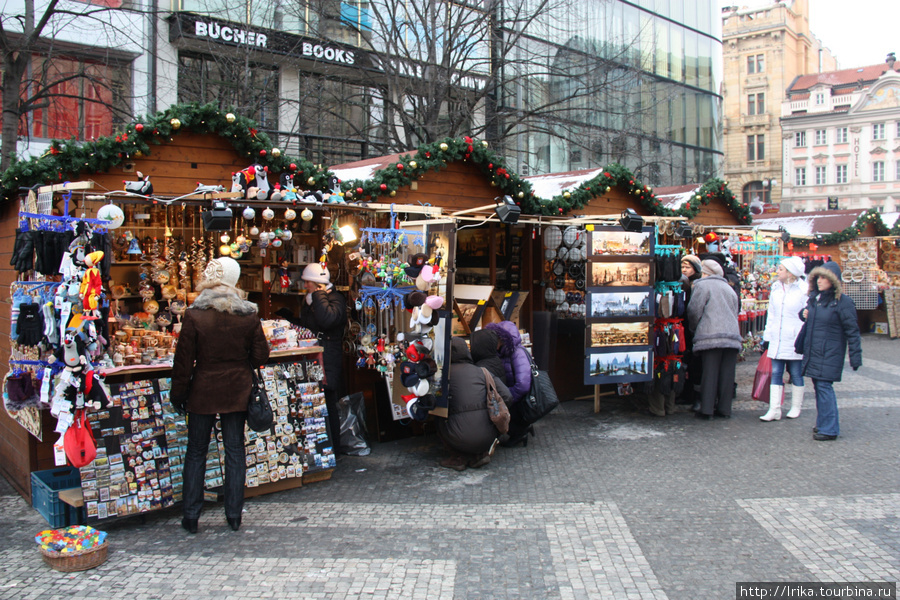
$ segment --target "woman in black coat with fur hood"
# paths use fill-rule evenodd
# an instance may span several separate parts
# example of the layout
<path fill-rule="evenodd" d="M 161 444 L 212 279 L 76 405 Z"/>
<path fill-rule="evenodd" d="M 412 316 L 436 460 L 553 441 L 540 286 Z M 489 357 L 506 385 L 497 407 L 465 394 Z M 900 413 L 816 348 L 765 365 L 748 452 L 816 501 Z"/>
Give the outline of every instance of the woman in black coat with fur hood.
<path fill-rule="evenodd" d="M 836 398 L 833 388 L 833 382 L 841 380 L 844 359 L 849 344 L 850 364 L 855 372 L 862 364 L 861 341 L 858 325 L 856 309 L 852 299 L 842 293 L 841 270 L 836 263 L 829 261 L 809 273 L 809 298 L 807 306 L 801 313 L 801 318 L 806 322 L 804 327 L 805 335 L 798 336 L 795 350 L 803 355 L 802 367 L 804 375 L 812 379 L 815 390 L 817 409 L 817 422 L 813 438 L 818 441 L 835 440 L 840 433 Z"/>

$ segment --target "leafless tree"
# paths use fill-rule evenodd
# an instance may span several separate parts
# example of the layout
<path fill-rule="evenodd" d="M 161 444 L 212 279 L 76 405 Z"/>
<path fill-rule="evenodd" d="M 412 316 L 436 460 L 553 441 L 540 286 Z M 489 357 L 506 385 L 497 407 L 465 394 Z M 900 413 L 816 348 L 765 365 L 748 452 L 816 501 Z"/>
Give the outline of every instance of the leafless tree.
<path fill-rule="evenodd" d="M 0 13 L 0 51 L 2 55 L 2 144 L 0 148 L 0 171 L 6 169 L 14 159 L 22 119 L 41 114 L 45 119 L 47 110 L 56 102 L 70 100 L 81 106 L 102 105 L 112 112 L 114 120 L 120 121 L 130 116 L 130 82 L 111 72 L 109 68 L 128 62 L 129 58 L 111 49 L 139 33 L 130 30 L 121 19 L 115 18 L 115 10 L 107 6 L 81 5 L 50 0 L 40 11 L 36 11 L 34 0 L 23 0 L 21 12 Z M 107 54 L 98 58 L 96 50 L 89 59 L 78 44 L 61 42 L 56 34 L 66 27 L 86 32 L 85 38 L 95 43 L 99 40 L 115 38 L 119 44 L 109 44 Z M 85 134 L 85 114 L 59 113 L 55 117 L 71 131 Z M 29 136 L 31 127 L 21 127 Z"/>

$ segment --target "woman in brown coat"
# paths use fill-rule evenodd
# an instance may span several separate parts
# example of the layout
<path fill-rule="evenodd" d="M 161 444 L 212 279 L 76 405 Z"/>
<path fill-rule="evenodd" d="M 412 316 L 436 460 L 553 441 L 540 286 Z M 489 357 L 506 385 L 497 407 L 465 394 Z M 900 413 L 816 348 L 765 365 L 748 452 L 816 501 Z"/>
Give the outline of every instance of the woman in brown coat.
<path fill-rule="evenodd" d="M 243 299 L 243 293 L 235 287 L 240 275 L 240 266 L 232 258 L 222 257 L 211 261 L 204 272 L 199 295 L 184 316 L 174 358 L 170 396 L 173 406 L 188 413 L 188 440 L 183 477 L 183 527 L 191 533 L 196 533 L 202 504 L 207 452 L 217 413 L 220 418 L 225 450 L 224 496 L 226 520 L 233 530 L 239 530 L 244 499 L 245 469 L 244 430 L 248 400 L 251 389 L 251 370 L 265 363 L 270 353 L 257 312 L 257 305 Z"/>

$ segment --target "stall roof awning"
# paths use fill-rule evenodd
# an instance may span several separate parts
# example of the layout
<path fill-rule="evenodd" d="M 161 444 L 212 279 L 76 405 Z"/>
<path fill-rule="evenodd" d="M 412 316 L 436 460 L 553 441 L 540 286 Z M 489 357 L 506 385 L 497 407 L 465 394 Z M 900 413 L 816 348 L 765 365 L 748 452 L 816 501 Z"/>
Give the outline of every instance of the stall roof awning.
<path fill-rule="evenodd" d="M 369 179 L 378 171 L 383 169 L 392 164 L 399 162 L 401 157 L 416 152 L 414 149 L 408 152 L 386 155 L 358 161 L 332 166 L 328 168 L 342 181 L 365 180 Z"/>
<path fill-rule="evenodd" d="M 685 205 L 698 191 L 702 187 L 701 184 L 685 184 L 687 185 L 655 188 L 656 197 L 664 207 L 674 211 Z"/>
<path fill-rule="evenodd" d="M 535 194 L 538 198 L 547 199 L 555 197 L 561 194 L 567 190 L 572 190 L 603 173 L 604 169 L 589 169 L 574 171 L 530 176 L 522 178 L 530 183 Z"/>
<path fill-rule="evenodd" d="M 855 224 L 858 218 L 865 213 L 866 209 L 854 209 L 850 210 L 825 211 L 821 212 L 773 213 L 758 215 L 754 216 L 754 224 L 776 229 L 782 227 L 793 236 L 811 236 L 819 234 L 823 235 L 843 230 Z"/>

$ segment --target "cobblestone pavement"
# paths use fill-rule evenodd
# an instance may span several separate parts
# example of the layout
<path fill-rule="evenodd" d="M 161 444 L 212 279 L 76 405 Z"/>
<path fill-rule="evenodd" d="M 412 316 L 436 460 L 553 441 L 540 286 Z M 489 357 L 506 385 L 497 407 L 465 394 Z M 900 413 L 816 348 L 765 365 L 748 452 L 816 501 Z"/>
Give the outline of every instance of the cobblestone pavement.
<path fill-rule="evenodd" d="M 800 419 L 761 423 L 763 405 L 748 399 L 755 362 L 739 363 L 739 392 L 733 419 L 698 422 L 684 406 L 665 419 L 644 414 L 626 401 L 611 402 L 595 415 L 589 401 L 568 401 L 541 422 L 526 448 L 501 449 L 487 468 L 459 473 L 435 466 L 442 454 L 434 435 L 375 445 L 369 457 L 342 457 L 332 480 L 247 501 L 243 527 L 237 534 L 227 529 L 221 504 L 207 506 L 195 537 L 181 530 L 177 509 L 102 525 L 110 537 L 110 559 L 96 570 L 62 574 L 44 565 L 32 538 L 47 523 L 1 480 L 0 599 L 90 598 L 167 599 L 450 599 L 459 600 L 631 598 L 685 600 L 733 598 L 737 581 L 896 581 L 900 572 L 900 488 L 897 423 L 900 412 L 900 342 L 865 336 L 863 369 L 855 373 L 847 368 L 837 389 L 843 434 L 835 443 L 811 440 L 815 411 L 811 386 Z"/>

